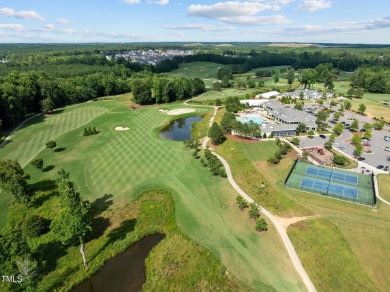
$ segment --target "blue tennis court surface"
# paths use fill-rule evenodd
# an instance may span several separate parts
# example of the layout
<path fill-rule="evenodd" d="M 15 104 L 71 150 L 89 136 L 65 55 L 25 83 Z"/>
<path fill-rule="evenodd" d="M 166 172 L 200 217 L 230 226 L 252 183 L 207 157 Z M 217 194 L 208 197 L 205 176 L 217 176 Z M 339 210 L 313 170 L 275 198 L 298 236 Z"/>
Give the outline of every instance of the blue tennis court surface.
<path fill-rule="evenodd" d="M 302 190 L 303 188 L 317 191 L 325 194 L 327 193 L 339 196 L 347 197 L 351 198 L 356 199 L 358 195 L 358 191 L 356 187 L 341 185 L 334 183 L 315 179 L 307 177 L 302 178 L 301 186 Z"/>
<path fill-rule="evenodd" d="M 325 179 L 330 181 L 334 181 L 338 182 L 351 184 L 356 185 L 358 184 L 358 178 L 356 175 L 339 172 L 333 170 L 316 168 L 317 167 L 308 167 L 306 171 L 306 175 L 314 177 L 317 177 Z"/>

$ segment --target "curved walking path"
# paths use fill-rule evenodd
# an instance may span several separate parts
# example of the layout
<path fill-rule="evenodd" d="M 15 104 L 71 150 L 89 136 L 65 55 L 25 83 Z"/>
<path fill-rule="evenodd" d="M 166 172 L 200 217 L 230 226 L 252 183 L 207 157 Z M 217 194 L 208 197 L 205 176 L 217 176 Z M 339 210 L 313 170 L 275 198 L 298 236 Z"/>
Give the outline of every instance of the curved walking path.
<path fill-rule="evenodd" d="M 211 153 L 217 157 L 222 163 L 224 165 L 229 182 L 232 186 L 247 202 L 256 204 L 259 211 L 263 213 L 267 218 L 269 218 L 274 225 L 280 236 L 285 246 L 295 268 L 297 272 L 301 278 L 308 291 L 312 292 L 317 291 L 306 272 L 287 234 L 285 230 L 278 220 L 274 215 L 264 208 L 260 206 L 248 195 L 241 189 L 235 181 L 232 175 L 230 167 L 227 161 L 223 157 L 212 151 Z M 214 107 L 214 113 L 210 121 L 210 127 L 213 122 L 218 109 L 218 107 Z M 209 141 L 209 137 L 206 137 L 201 146 L 205 149 L 207 148 L 207 142 Z"/>
<path fill-rule="evenodd" d="M 20 123 L 4 140 L 0 145 L 0 148 L 4 147 L 12 137 L 14 133 L 20 129 L 25 123 L 34 118 L 42 114 L 40 113 L 35 115 L 34 115 Z"/>

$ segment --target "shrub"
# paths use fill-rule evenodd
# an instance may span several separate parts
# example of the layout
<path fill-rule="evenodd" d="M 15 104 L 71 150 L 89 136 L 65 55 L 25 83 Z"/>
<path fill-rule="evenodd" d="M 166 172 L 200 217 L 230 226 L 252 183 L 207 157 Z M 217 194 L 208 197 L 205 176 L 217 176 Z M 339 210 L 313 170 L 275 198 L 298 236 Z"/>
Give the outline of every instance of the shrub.
<path fill-rule="evenodd" d="M 345 157 L 341 155 L 335 155 L 333 159 L 333 162 L 338 165 L 345 165 L 347 161 L 346 157 Z"/>
<path fill-rule="evenodd" d="M 268 229 L 267 223 L 264 218 L 260 218 L 256 220 L 256 224 L 255 227 L 256 231 L 260 231 L 259 232 L 263 231 L 267 231 Z"/>
<path fill-rule="evenodd" d="M 236 201 L 238 205 L 240 210 L 244 210 L 244 209 L 249 207 L 248 203 L 240 196 L 237 196 L 236 199 Z"/>
<path fill-rule="evenodd" d="M 268 162 L 269 163 L 273 164 L 277 164 L 281 161 L 279 159 L 275 157 L 272 157 L 267 160 Z"/>
<path fill-rule="evenodd" d="M 31 165 L 32 165 L 38 169 L 41 170 L 43 169 L 43 159 L 38 158 L 36 159 L 32 161 L 31 160 Z"/>
<path fill-rule="evenodd" d="M 249 217 L 252 219 L 256 219 L 260 217 L 260 215 L 259 210 L 258 210 L 256 205 L 253 202 L 250 207 L 249 213 Z"/>
<path fill-rule="evenodd" d="M 301 143 L 300 142 L 299 138 L 295 137 L 294 139 L 293 137 L 292 143 L 297 146 Z"/>
<path fill-rule="evenodd" d="M 48 141 L 46 144 L 46 148 L 55 148 L 57 145 L 55 141 Z"/>
<path fill-rule="evenodd" d="M 51 221 L 46 219 L 39 216 L 34 215 L 27 217 L 23 222 L 22 227 L 22 231 L 25 237 L 31 238 L 36 237 L 37 237 L 44 234 L 49 231 L 50 222 Z"/>

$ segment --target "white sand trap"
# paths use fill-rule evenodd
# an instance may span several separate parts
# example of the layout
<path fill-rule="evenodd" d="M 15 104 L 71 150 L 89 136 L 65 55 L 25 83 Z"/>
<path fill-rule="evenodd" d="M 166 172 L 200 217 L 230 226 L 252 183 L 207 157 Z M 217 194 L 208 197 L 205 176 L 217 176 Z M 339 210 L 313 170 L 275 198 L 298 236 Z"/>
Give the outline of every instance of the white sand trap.
<path fill-rule="evenodd" d="M 160 112 L 168 112 L 168 110 L 162 109 L 157 110 Z"/>
<path fill-rule="evenodd" d="M 179 115 L 187 113 L 195 112 L 195 109 L 185 108 L 181 109 L 179 109 L 171 110 L 166 113 L 169 115 Z"/>
<path fill-rule="evenodd" d="M 119 126 L 114 128 L 116 129 L 114 130 L 119 131 L 126 131 L 130 129 L 127 127 L 123 127 Z"/>

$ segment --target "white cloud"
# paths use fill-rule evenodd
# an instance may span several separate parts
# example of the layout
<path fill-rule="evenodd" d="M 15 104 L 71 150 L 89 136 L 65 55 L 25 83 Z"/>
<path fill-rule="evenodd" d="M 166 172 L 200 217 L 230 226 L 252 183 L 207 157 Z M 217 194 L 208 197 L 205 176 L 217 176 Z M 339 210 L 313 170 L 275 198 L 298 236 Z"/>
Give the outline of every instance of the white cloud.
<path fill-rule="evenodd" d="M 226 2 L 220 2 L 210 5 L 203 5 L 199 4 L 195 5 L 190 5 L 186 11 L 189 15 L 218 20 L 224 23 L 242 25 L 253 25 L 257 26 L 261 25 L 278 24 L 290 22 L 284 15 L 256 15 L 260 12 L 271 10 L 279 10 L 280 6 L 270 2 L 251 2 L 229 1 Z M 288 0 L 278 0 L 287 3 Z"/>
<path fill-rule="evenodd" d="M 13 9 L 8 7 L 3 7 L 5 8 L 0 8 L 0 15 L 11 17 L 13 17 L 23 19 L 30 19 L 43 21 L 44 19 L 40 14 L 35 11 L 31 10 L 27 11 L 17 11 Z"/>
<path fill-rule="evenodd" d="M 136 4 L 140 3 L 140 0 L 123 0 L 124 3 L 129 4 Z"/>
<path fill-rule="evenodd" d="M 71 21 L 65 18 L 59 18 L 55 20 L 57 21 L 56 22 L 60 24 L 69 24 L 70 22 Z"/>
<path fill-rule="evenodd" d="M 293 27 L 279 31 L 270 32 L 273 34 L 286 35 L 297 35 L 320 34 L 348 33 L 366 32 L 365 31 L 380 29 L 390 28 L 390 15 L 382 18 L 371 20 L 359 21 L 351 22 L 329 23 L 325 25 L 321 26 L 315 25 L 307 25 L 303 26 Z"/>
<path fill-rule="evenodd" d="M 187 10 L 188 14 L 201 17 L 213 19 L 218 19 L 222 17 L 242 16 L 247 15 L 253 15 L 259 12 L 267 10 L 271 10 L 277 8 L 275 5 L 262 3 L 258 2 L 248 2 L 230 1 L 225 2 L 219 2 L 215 4 L 209 5 L 204 5 L 198 4 L 194 5 L 190 5 Z"/>
<path fill-rule="evenodd" d="M 160 0 L 152 2 L 155 4 L 162 5 L 167 5 L 169 2 L 169 0 Z"/>
<path fill-rule="evenodd" d="M 324 9 L 331 8 L 333 2 L 328 0 L 305 0 L 295 8 L 297 9 L 296 10 L 306 11 L 310 11 L 311 12 Z"/>
<path fill-rule="evenodd" d="M 25 27 L 23 25 L 19 24 L 0 24 L 0 29 L 5 30 L 21 31 L 25 30 Z"/>

